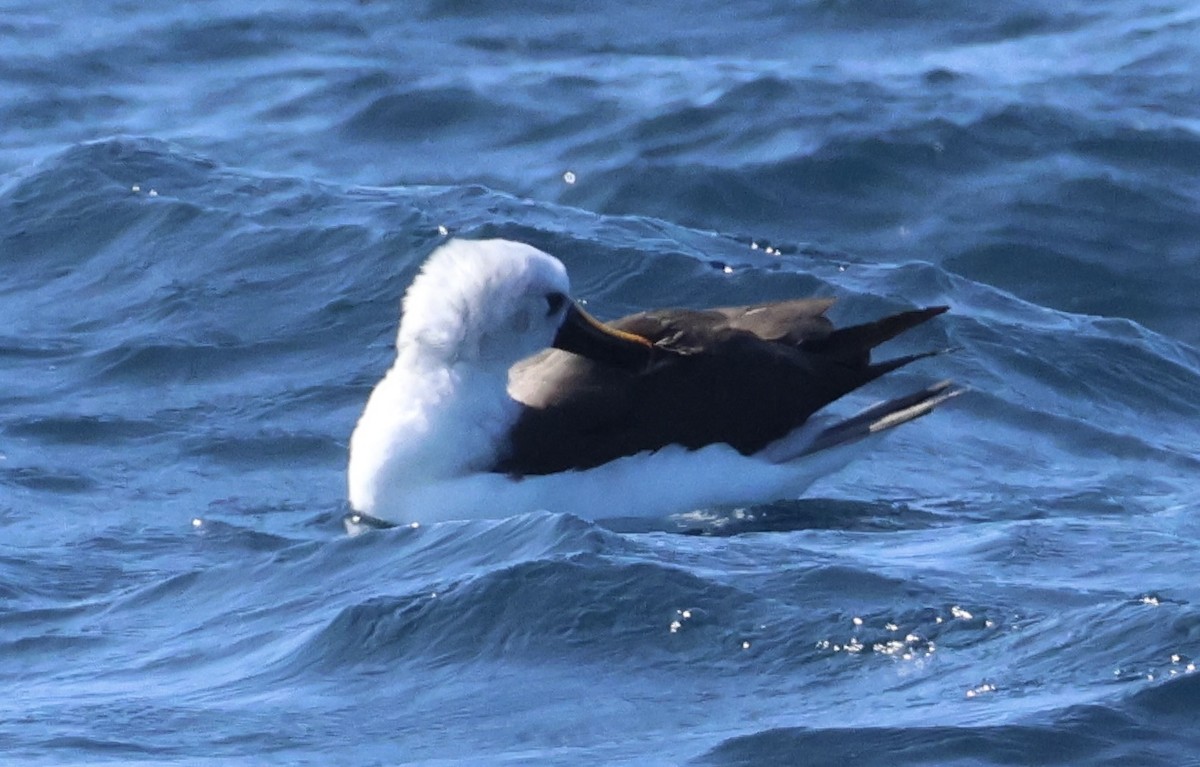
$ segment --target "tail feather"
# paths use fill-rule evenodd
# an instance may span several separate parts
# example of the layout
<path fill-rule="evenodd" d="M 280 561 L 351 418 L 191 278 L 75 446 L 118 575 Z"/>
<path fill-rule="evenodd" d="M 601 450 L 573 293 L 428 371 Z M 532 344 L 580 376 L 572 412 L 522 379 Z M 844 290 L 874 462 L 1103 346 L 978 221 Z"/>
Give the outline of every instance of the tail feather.
<path fill-rule="evenodd" d="M 823 430 L 794 457 L 799 457 L 858 441 L 867 437 L 896 427 L 932 412 L 936 407 L 966 391 L 947 380 L 918 391 L 880 403 Z"/>

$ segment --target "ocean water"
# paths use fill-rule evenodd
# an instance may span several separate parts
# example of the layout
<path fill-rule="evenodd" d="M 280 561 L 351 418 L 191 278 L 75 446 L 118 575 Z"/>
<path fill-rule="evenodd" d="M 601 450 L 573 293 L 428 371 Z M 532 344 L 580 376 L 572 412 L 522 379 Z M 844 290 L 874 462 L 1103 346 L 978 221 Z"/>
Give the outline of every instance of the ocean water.
<path fill-rule="evenodd" d="M 0 8 L 0 763 L 18 764 L 1200 765 L 1200 322 L 1200 7 L 1180 0 L 982 3 L 861 0 L 619 3 L 333 2 L 5 2 Z M 661 520 L 584 520 L 556 513 L 345 534 L 346 441 L 369 390 L 389 364 L 400 296 L 423 258 L 448 235 L 522 239 L 561 257 L 593 312 L 608 318 L 640 308 L 836 295 L 835 320 L 849 323 L 915 305 L 949 303 L 951 312 L 895 343 L 894 351 L 954 347 L 852 397 L 847 409 L 947 377 L 970 391 L 796 501 Z"/>

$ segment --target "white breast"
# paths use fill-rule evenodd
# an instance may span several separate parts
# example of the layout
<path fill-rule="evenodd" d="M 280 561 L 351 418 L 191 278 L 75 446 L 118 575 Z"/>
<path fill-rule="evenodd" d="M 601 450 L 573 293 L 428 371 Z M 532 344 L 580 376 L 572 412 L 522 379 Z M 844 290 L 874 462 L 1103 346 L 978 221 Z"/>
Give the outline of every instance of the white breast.
<path fill-rule="evenodd" d="M 421 509 L 413 494 L 418 490 L 481 471 L 494 461 L 506 435 L 517 416 L 519 406 L 508 397 L 503 382 L 476 371 L 447 368 L 423 369 L 398 362 L 373 391 L 351 438 L 348 472 L 348 498 L 353 509 L 384 518 L 410 518 Z"/>

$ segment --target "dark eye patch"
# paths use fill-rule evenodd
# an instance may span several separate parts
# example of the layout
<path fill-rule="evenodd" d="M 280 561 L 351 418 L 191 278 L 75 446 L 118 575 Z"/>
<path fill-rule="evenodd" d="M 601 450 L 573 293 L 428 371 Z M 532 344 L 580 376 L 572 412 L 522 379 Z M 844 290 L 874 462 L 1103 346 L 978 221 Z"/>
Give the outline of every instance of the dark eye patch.
<path fill-rule="evenodd" d="M 567 297 L 563 293 L 557 292 L 546 293 L 545 299 L 547 303 L 547 316 L 552 316 L 560 312 L 567 301 Z"/>

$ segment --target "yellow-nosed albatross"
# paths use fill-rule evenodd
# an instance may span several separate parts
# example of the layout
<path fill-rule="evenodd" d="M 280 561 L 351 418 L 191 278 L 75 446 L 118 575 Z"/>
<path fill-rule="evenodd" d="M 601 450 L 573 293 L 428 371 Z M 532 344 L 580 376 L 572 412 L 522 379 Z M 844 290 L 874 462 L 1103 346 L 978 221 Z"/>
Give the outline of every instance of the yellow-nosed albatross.
<path fill-rule="evenodd" d="M 422 522 L 504 516 L 542 509 L 594 518 L 662 516 L 696 509 L 760 503 L 800 495 L 814 480 L 847 464 L 864 439 L 927 413 L 959 391 L 946 382 L 882 403 L 837 424 L 809 416 L 860 386 L 932 352 L 871 363 L 870 349 L 946 310 L 942 306 L 903 312 L 871 323 L 836 330 L 824 315 L 833 299 L 805 299 L 730 308 L 651 310 L 602 325 L 572 301 L 566 268 L 554 257 L 519 242 L 451 240 L 432 253 L 405 295 L 395 363 L 373 391 L 351 439 L 348 478 L 349 500 L 354 512 L 394 522 Z"/>

